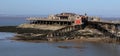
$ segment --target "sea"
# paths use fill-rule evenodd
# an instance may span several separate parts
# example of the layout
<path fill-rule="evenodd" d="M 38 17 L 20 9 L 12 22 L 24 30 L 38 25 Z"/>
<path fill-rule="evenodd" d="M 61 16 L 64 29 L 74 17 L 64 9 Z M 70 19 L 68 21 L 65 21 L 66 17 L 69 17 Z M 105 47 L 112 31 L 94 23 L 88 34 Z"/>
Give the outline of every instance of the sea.
<path fill-rule="evenodd" d="M 16 34 L 17 33 L 4 32 L 0 32 L 0 56 L 120 56 L 120 44 L 114 43 L 103 43 L 87 42 L 72 42 L 74 41 L 70 42 L 72 41 L 60 42 L 32 42 L 20 41 L 10 40 L 10 38 L 13 38 Z M 24 23 L 28 22 L 26 20 L 27 17 L 23 17 L 19 16 L 20 17 L 14 16 L 16 17 L 11 16 L 7 17 L 9 16 L 1 16 L 0 19 L 0 26 L 14 26 Z M 114 20 L 113 18 L 112 20 Z M 62 46 L 64 47 L 61 47 Z"/>

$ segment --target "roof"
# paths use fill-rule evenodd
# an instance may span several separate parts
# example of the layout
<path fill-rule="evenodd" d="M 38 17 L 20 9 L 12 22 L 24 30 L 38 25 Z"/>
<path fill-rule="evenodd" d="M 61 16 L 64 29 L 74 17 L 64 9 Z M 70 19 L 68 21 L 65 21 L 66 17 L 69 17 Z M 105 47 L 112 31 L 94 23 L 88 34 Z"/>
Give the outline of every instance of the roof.
<path fill-rule="evenodd" d="M 61 14 L 56 14 L 56 16 L 74 16 L 78 14 L 73 13 L 59 13 Z"/>

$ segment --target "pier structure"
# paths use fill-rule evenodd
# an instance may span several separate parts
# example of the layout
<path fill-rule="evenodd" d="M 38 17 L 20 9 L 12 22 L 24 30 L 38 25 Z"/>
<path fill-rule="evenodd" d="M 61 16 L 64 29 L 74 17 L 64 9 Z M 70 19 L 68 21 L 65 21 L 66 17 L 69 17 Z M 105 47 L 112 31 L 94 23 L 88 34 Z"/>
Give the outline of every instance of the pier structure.
<path fill-rule="evenodd" d="M 29 21 L 29 24 L 44 25 L 51 25 L 62 26 L 66 26 L 59 29 L 55 30 L 51 32 L 49 32 L 45 34 L 38 36 L 40 38 L 45 38 L 49 40 L 49 39 L 53 38 L 57 37 L 55 38 L 60 37 L 60 38 L 62 37 L 69 36 L 65 38 L 68 38 L 66 39 L 70 38 L 74 38 L 76 37 L 71 37 L 71 34 L 75 34 L 74 35 L 76 34 L 72 32 L 74 32 L 85 28 L 88 26 L 92 26 L 90 27 L 96 29 L 102 33 L 104 34 L 102 35 L 109 36 L 111 38 L 117 39 L 117 40 L 119 39 L 120 41 L 120 36 L 118 36 L 118 34 L 120 31 L 119 29 L 120 23 L 119 21 L 103 21 L 99 18 L 95 17 L 89 17 L 86 15 L 81 15 L 73 13 L 59 13 L 61 14 L 51 15 L 47 17 L 49 18 L 30 18 L 26 19 Z"/>
<path fill-rule="evenodd" d="M 60 13 L 62 14 L 51 15 L 47 17 L 49 18 L 30 18 L 26 19 L 28 20 L 30 24 L 37 24 L 50 25 L 60 25 L 60 26 L 64 25 L 67 26 L 74 25 L 78 24 L 76 25 L 80 24 L 78 25 L 82 24 L 83 19 L 87 18 L 83 15 L 80 15 L 72 13 Z"/>

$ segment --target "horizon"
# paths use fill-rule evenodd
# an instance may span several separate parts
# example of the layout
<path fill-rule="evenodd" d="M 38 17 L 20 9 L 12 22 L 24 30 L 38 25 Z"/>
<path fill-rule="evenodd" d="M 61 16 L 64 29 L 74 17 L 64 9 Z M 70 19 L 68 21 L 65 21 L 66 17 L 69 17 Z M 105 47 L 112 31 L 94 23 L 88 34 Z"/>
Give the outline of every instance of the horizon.
<path fill-rule="evenodd" d="M 8 15 L 8 14 L 0 14 L 0 17 L 48 17 L 48 16 L 51 15 L 51 14 L 47 15 L 47 14 L 45 15 L 45 14 L 43 15 L 43 14 L 31 14 L 31 15 L 28 14 L 27 15 Z M 101 15 L 88 15 L 88 16 L 93 16 L 93 17 L 100 17 L 100 18 L 117 18 L 120 19 L 120 16 L 101 16 Z M 80 15 L 83 15 L 83 14 L 80 14 Z M 52 14 L 52 15 L 54 15 Z"/>

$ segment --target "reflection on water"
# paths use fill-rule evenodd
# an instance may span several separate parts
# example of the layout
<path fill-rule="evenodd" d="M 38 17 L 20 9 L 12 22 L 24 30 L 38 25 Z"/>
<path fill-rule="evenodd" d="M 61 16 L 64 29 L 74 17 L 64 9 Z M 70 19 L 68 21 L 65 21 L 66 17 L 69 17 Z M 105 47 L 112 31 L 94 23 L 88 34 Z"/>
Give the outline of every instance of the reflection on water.
<path fill-rule="evenodd" d="M 56 42 L 52 43 L 36 43 L 22 42 L 10 40 L 7 40 L 7 36 L 8 37 L 10 37 L 14 36 L 14 33 L 0 33 L 0 39 L 6 39 L 6 40 L 0 40 L 0 56 L 120 56 L 120 45 L 118 44 L 114 44 L 100 43 L 96 43 L 80 42 L 58 42 L 54 43 Z"/>
<path fill-rule="evenodd" d="M 12 37 L 14 37 L 12 36 L 16 34 L 12 33 L 0 32 L 0 40 L 2 40 Z"/>

